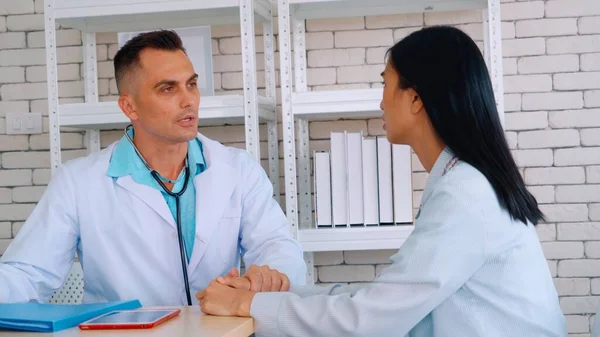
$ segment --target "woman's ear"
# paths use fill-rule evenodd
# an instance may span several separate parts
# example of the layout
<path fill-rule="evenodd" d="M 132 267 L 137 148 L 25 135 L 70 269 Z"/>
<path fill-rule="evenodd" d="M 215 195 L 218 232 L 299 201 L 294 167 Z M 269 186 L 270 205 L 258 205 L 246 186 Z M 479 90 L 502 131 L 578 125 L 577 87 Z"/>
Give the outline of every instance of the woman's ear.
<path fill-rule="evenodd" d="M 121 95 L 118 100 L 118 104 L 120 108 L 127 117 L 131 120 L 136 120 L 140 117 L 139 116 L 135 108 L 135 103 L 134 103 L 132 98 L 128 95 Z"/>
<path fill-rule="evenodd" d="M 412 102 L 411 113 L 416 114 L 417 114 L 424 110 L 424 106 L 423 103 L 418 94 L 415 90 L 411 88 L 411 89 L 408 90 L 411 97 Z"/>

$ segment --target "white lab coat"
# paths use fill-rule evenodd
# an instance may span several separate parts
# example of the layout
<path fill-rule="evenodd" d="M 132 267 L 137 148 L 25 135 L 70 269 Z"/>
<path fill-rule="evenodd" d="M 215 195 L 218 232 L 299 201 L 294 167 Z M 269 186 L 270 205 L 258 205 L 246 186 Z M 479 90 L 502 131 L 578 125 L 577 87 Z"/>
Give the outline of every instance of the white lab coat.
<path fill-rule="evenodd" d="M 137 184 L 128 175 L 117 179 L 105 175 L 115 143 L 102 151 L 65 163 L 56 171 L 40 201 L 19 233 L 0 260 L 0 302 L 45 301 L 65 281 L 76 251 L 82 264 L 84 279 L 84 302 L 109 301 L 139 299 L 144 306 L 161 305 L 182 305 L 187 303 L 181 266 L 176 224 L 160 192 L 148 186 Z M 189 280 L 194 304 L 196 292 L 204 288 L 217 276 L 226 274 L 232 267 L 239 267 L 241 249 L 246 264 L 268 265 L 287 274 L 293 284 L 304 284 L 306 269 L 300 245 L 292 238 L 286 217 L 278 204 L 272 197 L 272 186 L 260 164 L 245 151 L 228 147 L 199 134 L 208 168 L 192 180 L 196 190 L 196 231 L 195 242 L 188 269 Z"/>
<path fill-rule="evenodd" d="M 256 337 L 525 337 L 567 337 L 566 323 L 551 274 L 534 226 L 517 221 L 502 207 L 490 182 L 479 170 L 462 160 L 444 173 L 455 154 L 447 147 L 439 156 L 429 174 L 416 220 L 414 230 L 397 252 L 390 259 L 391 265 L 380 272 L 372 283 L 364 284 L 292 287 L 290 292 L 261 292 L 254 296 L 250 312 L 255 321 Z"/>

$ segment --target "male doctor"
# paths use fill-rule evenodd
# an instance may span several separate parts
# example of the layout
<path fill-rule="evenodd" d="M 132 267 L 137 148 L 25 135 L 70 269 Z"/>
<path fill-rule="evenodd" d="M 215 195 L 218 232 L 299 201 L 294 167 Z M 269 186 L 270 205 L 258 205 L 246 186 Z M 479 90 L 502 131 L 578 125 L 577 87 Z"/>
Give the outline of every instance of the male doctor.
<path fill-rule="evenodd" d="M 84 273 L 84 302 L 111 301 L 137 299 L 145 306 L 162 305 L 188 305 L 198 303 L 194 295 L 218 276 L 237 275 L 241 254 L 248 269 L 246 276 L 256 289 L 275 291 L 288 288 L 291 284 L 302 284 L 306 269 L 300 245 L 291 237 L 285 215 L 272 196 L 272 186 L 261 166 L 245 151 L 225 146 L 198 133 L 199 93 L 196 74 L 179 37 L 172 31 L 157 31 L 138 35 L 120 49 L 114 59 L 115 75 L 120 95 L 118 105 L 132 123 L 121 140 L 96 153 L 65 163 L 56 171 L 40 201 L 0 261 L 0 302 L 46 301 L 64 282 L 77 251 Z"/>

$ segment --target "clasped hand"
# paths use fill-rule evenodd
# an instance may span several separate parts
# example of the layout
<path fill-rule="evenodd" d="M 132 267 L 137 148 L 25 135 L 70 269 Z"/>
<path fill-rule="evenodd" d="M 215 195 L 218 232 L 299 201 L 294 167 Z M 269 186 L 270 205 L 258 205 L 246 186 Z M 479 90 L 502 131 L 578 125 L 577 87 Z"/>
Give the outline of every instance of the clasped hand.
<path fill-rule="evenodd" d="M 256 292 L 269 292 L 288 291 L 290 286 L 290 281 L 286 275 L 266 266 L 251 265 L 244 275 L 240 276 L 238 270 L 234 268 L 224 277 L 219 277 L 211 282 L 208 287 L 197 293 L 196 298 L 199 300 L 201 309 L 204 313 L 223 316 L 239 316 L 248 317 L 250 313 L 251 302 Z"/>

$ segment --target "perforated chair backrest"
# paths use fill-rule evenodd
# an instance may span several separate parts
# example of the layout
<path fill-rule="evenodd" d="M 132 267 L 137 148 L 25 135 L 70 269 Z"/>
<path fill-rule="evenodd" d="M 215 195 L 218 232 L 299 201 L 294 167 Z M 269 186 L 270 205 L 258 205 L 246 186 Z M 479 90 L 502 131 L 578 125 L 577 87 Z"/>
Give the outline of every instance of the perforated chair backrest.
<path fill-rule="evenodd" d="M 48 303 L 57 304 L 82 304 L 84 283 L 83 280 L 83 272 L 81 266 L 79 262 L 74 262 L 71 268 L 67 278 L 61 288 L 58 290 L 49 298 Z"/>

